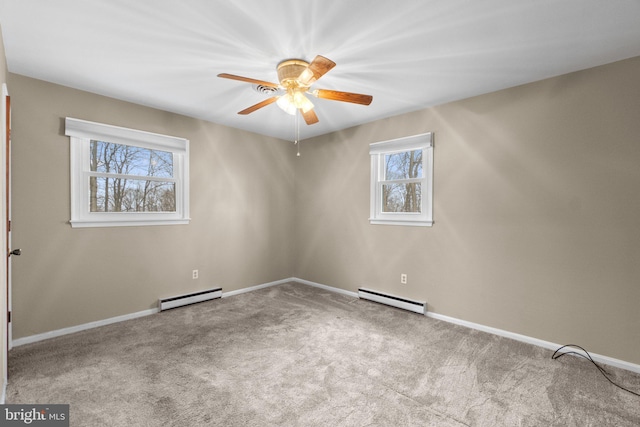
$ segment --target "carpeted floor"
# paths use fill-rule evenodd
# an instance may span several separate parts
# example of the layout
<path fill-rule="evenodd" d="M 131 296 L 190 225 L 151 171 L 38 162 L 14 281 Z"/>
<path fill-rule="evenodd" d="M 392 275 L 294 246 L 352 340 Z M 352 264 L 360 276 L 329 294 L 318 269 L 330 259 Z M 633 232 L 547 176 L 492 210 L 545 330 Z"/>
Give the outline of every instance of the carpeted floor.
<path fill-rule="evenodd" d="M 567 356 L 551 361 L 551 351 L 403 311 L 300 284 L 291 283 L 170 311 L 16 348 L 10 352 L 7 403 L 70 403 L 71 426 L 482 426 L 640 426 L 640 399 L 611 385 L 590 363 L 581 358 Z M 640 390 L 640 375 L 607 367 L 615 380 L 632 389 Z"/>

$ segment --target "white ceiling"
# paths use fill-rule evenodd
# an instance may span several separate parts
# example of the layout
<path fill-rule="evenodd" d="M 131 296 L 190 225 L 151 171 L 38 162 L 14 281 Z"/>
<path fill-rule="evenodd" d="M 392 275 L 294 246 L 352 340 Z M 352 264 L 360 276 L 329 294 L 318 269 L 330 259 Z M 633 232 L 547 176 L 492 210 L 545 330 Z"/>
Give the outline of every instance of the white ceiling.
<path fill-rule="evenodd" d="M 335 61 L 338 65 L 312 87 L 373 94 L 373 104 L 366 106 L 312 98 L 320 123 L 311 126 L 301 125 L 302 139 L 447 102 L 640 55 L 640 0 L 232 0 L 0 0 L 0 17 L 9 71 L 16 73 L 245 130 L 289 140 L 294 137 L 294 119 L 273 104 L 244 117 L 235 113 L 266 98 L 249 84 L 215 77 L 224 72 L 277 83 L 276 64 L 287 58 L 313 59 L 318 53 Z"/>

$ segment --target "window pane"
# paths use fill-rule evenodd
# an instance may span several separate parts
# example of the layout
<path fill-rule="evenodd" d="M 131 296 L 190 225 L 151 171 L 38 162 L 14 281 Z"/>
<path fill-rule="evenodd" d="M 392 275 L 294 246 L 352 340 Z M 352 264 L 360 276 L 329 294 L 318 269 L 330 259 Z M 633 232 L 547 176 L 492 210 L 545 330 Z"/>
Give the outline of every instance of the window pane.
<path fill-rule="evenodd" d="M 155 150 L 134 146 L 91 140 L 90 143 L 90 170 L 96 172 L 133 175 L 161 177 L 173 177 L 173 153 L 165 151 Z"/>
<path fill-rule="evenodd" d="M 382 201 L 383 204 L 382 208 L 383 212 L 410 212 L 421 213 L 421 183 L 410 183 L 408 184 L 383 184 L 382 189 L 383 196 Z"/>
<path fill-rule="evenodd" d="M 416 178 L 422 178 L 423 174 L 422 161 L 422 150 L 413 150 L 404 152 L 385 155 L 385 180 L 390 180 Z"/>
<path fill-rule="evenodd" d="M 100 177 L 89 177 L 90 203 L 90 212 L 176 212 L 176 198 L 175 183 L 156 181 Z"/>

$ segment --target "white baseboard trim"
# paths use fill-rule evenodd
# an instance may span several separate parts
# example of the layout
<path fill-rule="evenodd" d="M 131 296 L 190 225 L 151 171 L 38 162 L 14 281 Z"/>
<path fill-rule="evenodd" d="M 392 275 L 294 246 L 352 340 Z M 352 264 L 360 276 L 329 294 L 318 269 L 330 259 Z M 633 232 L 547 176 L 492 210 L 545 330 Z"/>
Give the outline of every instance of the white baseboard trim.
<path fill-rule="evenodd" d="M 16 339 L 12 341 L 12 346 L 15 347 L 65 335 L 107 325 L 137 318 L 155 314 L 160 311 L 156 308 L 138 312 L 110 318 L 56 330 L 29 336 Z"/>
<path fill-rule="evenodd" d="M 65 335 L 107 325 L 137 318 L 155 314 L 159 312 L 158 308 L 151 309 L 129 314 L 87 323 L 79 325 L 16 339 L 11 341 L 13 347 L 34 343 L 40 341 Z M 228 292 L 223 292 L 222 297 L 223 298 L 248 292 L 297 280 L 293 278 L 289 278 Z"/>
<path fill-rule="evenodd" d="M 539 339 L 495 328 L 463 320 L 431 312 L 427 311 L 426 316 L 434 319 L 443 321 L 474 329 L 541 347 L 554 351 L 562 347 L 562 345 Z M 588 352 L 594 361 L 640 374 L 640 365 L 602 355 Z M 297 278 L 293 278 L 290 280 L 300 283 L 359 298 L 357 293 Z M 574 348 L 568 348 L 562 352 L 575 351 L 582 354 L 581 351 Z"/>
<path fill-rule="evenodd" d="M 500 336 L 541 347 L 555 351 L 563 345 L 555 343 L 491 327 L 459 319 L 443 315 L 437 313 L 427 312 L 426 316 L 436 319 Z M 640 374 L 640 365 L 598 354 L 589 352 L 589 354 L 594 361 Z M 569 348 L 561 351 L 563 353 L 571 351 L 575 351 L 582 354 L 581 351 L 575 348 Z"/>
<path fill-rule="evenodd" d="M 297 280 L 292 278 L 287 278 L 289 279 L 284 279 L 276 281 L 266 283 L 253 286 L 232 291 L 226 292 L 223 291 L 222 298 L 225 298 L 253 291 L 278 285 Z"/>
<path fill-rule="evenodd" d="M 159 309 L 155 308 L 138 312 L 75 326 L 12 340 L 12 347 L 15 347 L 94 328 L 133 319 L 158 313 Z M 474 329 L 534 345 L 556 351 L 562 345 L 519 334 L 467 321 L 427 311 L 426 316 L 435 319 Z M 294 277 L 289 278 L 222 293 L 222 298 L 224 298 L 291 282 L 295 282 L 341 294 L 358 299 L 358 293 Z M 636 373 L 640 373 L 640 365 L 594 353 L 589 353 L 594 361 L 627 370 Z M 6 381 L 3 387 L 0 403 L 4 403 L 6 388 Z M 566 351 L 575 351 L 575 349 L 569 349 Z"/>
<path fill-rule="evenodd" d="M 342 289 L 329 286 L 314 282 L 298 278 L 291 278 L 290 281 L 301 283 L 306 285 L 338 293 L 356 298 L 358 298 L 358 293 L 356 292 L 349 291 Z"/>

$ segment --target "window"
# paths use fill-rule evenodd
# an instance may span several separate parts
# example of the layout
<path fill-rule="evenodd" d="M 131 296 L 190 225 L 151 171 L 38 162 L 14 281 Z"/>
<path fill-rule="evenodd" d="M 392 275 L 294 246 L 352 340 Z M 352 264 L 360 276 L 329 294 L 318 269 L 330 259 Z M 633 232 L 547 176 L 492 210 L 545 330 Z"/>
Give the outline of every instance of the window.
<path fill-rule="evenodd" d="M 71 151 L 71 227 L 88 227 L 189 224 L 188 190 L 189 141 L 185 139 L 69 118 L 65 118 L 66 135 L 70 137 Z"/>
<path fill-rule="evenodd" d="M 413 226 L 432 226 L 433 164 L 433 154 L 432 133 L 426 133 L 409 137 L 370 144 L 371 166 L 371 193 L 370 224 L 408 225 Z"/>

